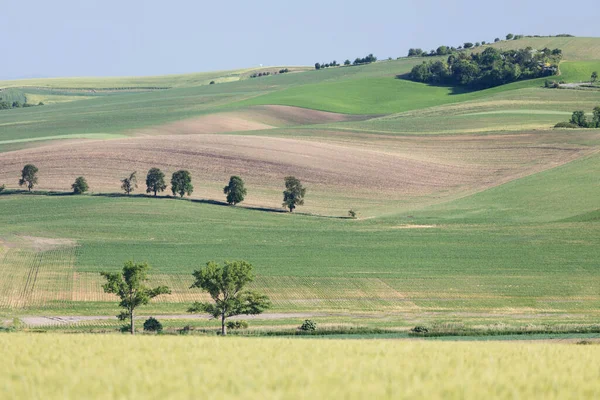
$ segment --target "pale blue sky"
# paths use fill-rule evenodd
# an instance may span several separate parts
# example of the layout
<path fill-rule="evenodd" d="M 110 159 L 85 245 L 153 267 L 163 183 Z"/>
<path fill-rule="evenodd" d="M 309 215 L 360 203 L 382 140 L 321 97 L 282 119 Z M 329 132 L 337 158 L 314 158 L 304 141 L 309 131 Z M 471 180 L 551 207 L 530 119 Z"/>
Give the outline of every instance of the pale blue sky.
<path fill-rule="evenodd" d="M 391 1 L 373 0 L 367 1 L 309 0 L 291 1 L 253 0 L 243 1 L 161 0 L 32 0 L 18 1 L 0 0 L 0 23 L 4 37 L 0 44 L 0 79 L 34 76 L 86 76 L 153 75 L 249 67 L 259 65 L 311 65 L 315 62 L 350 59 L 372 53 L 381 58 L 405 55 L 409 47 L 434 48 L 441 44 L 457 46 L 465 41 L 490 41 L 507 33 L 540 34 L 570 33 L 579 36 L 600 36 L 598 21 L 600 12 L 595 1 L 579 1 L 567 4 L 554 0 L 542 1 L 512 0 L 494 1 Z"/>

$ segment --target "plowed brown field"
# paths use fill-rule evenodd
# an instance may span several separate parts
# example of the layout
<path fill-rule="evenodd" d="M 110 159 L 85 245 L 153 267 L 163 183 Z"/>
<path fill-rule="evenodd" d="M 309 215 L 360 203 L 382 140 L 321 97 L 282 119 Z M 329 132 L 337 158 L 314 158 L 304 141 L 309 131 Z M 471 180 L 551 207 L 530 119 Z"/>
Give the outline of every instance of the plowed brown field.
<path fill-rule="evenodd" d="M 482 189 L 567 162 L 590 151 L 583 146 L 552 142 L 552 137 L 532 134 L 498 136 L 408 137 L 391 137 L 381 139 L 330 137 L 310 140 L 255 136 L 203 134 L 199 135 L 161 135 L 120 139 L 62 143 L 0 154 L 0 182 L 15 188 L 22 166 L 33 162 L 40 170 L 38 188 L 44 190 L 68 190 L 76 177 L 82 175 L 86 177 L 93 192 L 119 192 L 120 179 L 136 169 L 142 192 L 146 171 L 151 167 L 160 167 L 169 179 L 171 173 L 179 169 L 190 169 L 196 188 L 192 197 L 223 200 L 222 188 L 231 175 L 240 175 L 246 180 L 249 192 L 246 204 L 279 207 L 283 180 L 286 175 L 298 176 L 309 188 L 305 212 L 340 212 L 354 205 L 350 201 L 334 202 L 337 196 L 362 204 L 381 205 L 392 199 L 402 200 L 431 199 Z"/>

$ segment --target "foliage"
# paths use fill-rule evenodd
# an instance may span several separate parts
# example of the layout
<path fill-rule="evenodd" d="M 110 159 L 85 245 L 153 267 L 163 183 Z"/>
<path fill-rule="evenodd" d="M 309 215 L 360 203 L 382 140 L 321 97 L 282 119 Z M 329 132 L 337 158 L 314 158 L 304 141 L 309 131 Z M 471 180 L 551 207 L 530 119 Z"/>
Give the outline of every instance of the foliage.
<path fill-rule="evenodd" d="M 102 286 L 105 293 L 109 293 L 116 294 L 121 299 L 119 306 L 126 309 L 117 316 L 121 320 L 129 319 L 130 333 L 135 334 L 134 316 L 135 310 L 140 306 L 148 304 L 151 299 L 162 294 L 170 294 L 171 292 L 167 286 L 158 286 L 154 288 L 149 288 L 145 284 L 148 279 L 148 272 L 150 268 L 147 263 L 135 263 L 132 261 L 126 261 L 124 265 L 122 272 L 118 273 L 103 272 L 99 273 L 108 281 Z"/>
<path fill-rule="evenodd" d="M 347 66 L 351 65 L 351 61 L 348 59 L 347 59 L 344 61 L 344 65 Z"/>
<path fill-rule="evenodd" d="M 553 127 L 556 128 L 579 128 L 579 126 L 570 122 L 559 122 Z"/>
<path fill-rule="evenodd" d="M 236 176 L 231 176 L 228 185 L 224 187 L 223 192 L 227 195 L 226 199 L 228 204 L 233 205 L 237 204 L 243 201 L 247 191 L 244 185 L 244 181 L 240 177 Z"/>
<path fill-rule="evenodd" d="M 137 185 L 136 170 L 129 175 L 129 176 L 122 179 L 121 182 L 122 183 L 121 188 L 127 195 L 131 195 L 129 194 L 138 187 Z"/>
<path fill-rule="evenodd" d="M 591 124 L 590 122 L 590 127 L 593 128 L 600 128 L 600 106 L 596 106 L 593 110 L 593 118 Z"/>
<path fill-rule="evenodd" d="M 519 80 L 530 79 L 557 74 L 561 55 L 547 48 L 537 52 L 530 48 L 515 50 L 510 50 L 502 52 L 494 48 L 490 47 L 480 53 L 468 55 L 462 53 L 457 57 L 453 55 L 449 56 L 447 61 L 425 62 L 419 65 L 414 66 L 410 74 L 410 78 L 415 81 L 436 84 L 448 84 L 465 86 L 476 89 L 483 89 L 505 84 Z"/>
<path fill-rule="evenodd" d="M 571 118 L 569 122 L 572 124 L 576 125 L 583 128 L 587 128 L 588 126 L 587 118 L 584 111 L 578 110 L 579 111 L 574 111 Z"/>
<path fill-rule="evenodd" d="M 421 334 L 427 333 L 429 332 L 428 328 L 421 326 L 416 326 L 410 330 L 412 333 Z"/>
<path fill-rule="evenodd" d="M 299 328 L 302 331 L 308 332 L 316 330 L 317 326 L 316 322 L 313 321 L 309 319 L 306 319 Z"/>
<path fill-rule="evenodd" d="M 214 85 L 215 83 L 215 81 L 213 80 L 212 81 L 211 80 L 209 84 L 211 85 Z"/>
<path fill-rule="evenodd" d="M 598 77 L 598 73 L 599 72 L 595 71 L 593 73 L 592 71 L 591 77 L 591 79 L 590 77 L 592 83 L 595 83 L 597 81 Z"/>
<path fill-rule="evenodd" d="M 349 217 L 353 218 L 354 220 L 357 216 L 357 212 L 355 210 L 351 209 L 348 212 Z"/>
<path fill-rule="evenodd" d="M 286 189 L 283 193 L 283 201 L 282 206 L 288 208 L 292 212 L 299 205 L 304 205 L 304 197 L 306 192 L 306 188 L 304 188 L 299 179 L 292 176 L 285 177 L 285 185 Z"/>
<path fill-rule="evenodd" d="M 321 64 L 317 62 L 316 64 L 315 62 L 315 68 L 316 70 L 320 70 L 321 68 Z"/>
<path fill-rule="evenodd" d="M 0 185 L 0 192 L 1 192 L 5 190 L 5 185 L 3 184 L 4 185 Z"/>
<path fill-rule="evenodd" d="M 26 186 L 30 192 L 34 185 L 38 183 L 37 172 L 38 174 L 38 168 L 32 164 L 28 164 L 23 167 L 21 174 L 21 177 L 19 181 L 19 186 Z"/>
<path fill-rule="evenodd" d="M 249 315 L 260 314 L 271 306 L 269 298 L 265 295 L 257 292 L 244 290 L 245 286 L 254 280 L 253 268 L 251 264 L 245 261 L 236 261 L 232 262 L 226 261 L 223 267 L 216 263 L 211 261 L 202 269 L 194 271 L 193 275 L 195 280 L 190 288 L 199 288 L 208 293 L 214 302 L 195 302 L 188 312 L 205 312 L 216 318 L 221 318 L 221 334 L 226 336 L 226 318 L 242 314 Z"/>
<path fill-rule="evenodd" d="M 178 194 L 182 197 L 186 194 L 189 196 L 193 193 L 193 186 L 191 182 L 191 174 L 186 170 L 180 170 L 172 174 L 171 185 L 171 190 L 173 195 Z"/>
<path fill-rule="evenodd" d="M 143 327 L 144 331 L 149 332 L 154 332 L 161 333 L 163 329 L 163 327 L 161 323 L 156 319 L 153 317 L 151 317 L 145 321 L 143 325 Z"/>
<path fill-rule="evenodd" d="M 511 33 L 510 33 L 506 35 L 506 40 L 512 40 L 514 37 L 515 36 Z"/>
<path fill-rule="evenodd" d="M 154 193 L 154 196 L 156 196 L 158 192 L 161 192 L 165 190 L 167 186 L 164 180 L 164 173 L 160 169 L 156 168 L 152 168 L 148 171 L 146 179 L 147 193 Z"/>
<path fill-rule="evenodd" d="M 234 321 L 228 321 L 226 325 L 227 329 L 232 330 L 247 329 L 249 325 L 247 321 L 243 320 L 236 320 Z"/>
<path fill-rule="evenodd" d="M 372 54 L 370 54 L 362 58 L 356 58 L 353 63 L 353 65 L 359 65 L 372 63 L 377 61 L 377 57 L 376 57 Z"/>
<path fill-rule="evenodd" d="M 74 193 L 75 194 L 82 194 L 88 191 L 89 189 L 88 183 L 87 183 L 86 179 L 82 176 L 78 177 L 77 177 L 75 181 L 71 186 Z"/>

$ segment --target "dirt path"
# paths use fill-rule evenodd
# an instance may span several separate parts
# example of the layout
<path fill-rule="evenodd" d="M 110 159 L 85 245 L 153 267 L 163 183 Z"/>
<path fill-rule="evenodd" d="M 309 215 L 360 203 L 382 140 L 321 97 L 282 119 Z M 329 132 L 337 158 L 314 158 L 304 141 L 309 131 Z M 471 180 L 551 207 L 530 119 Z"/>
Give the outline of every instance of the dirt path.
<path fill-rule="evenodd" d="M 19 318 L 27 327 L 59 326 L 64 325 L 72 325 L 88 321 L 96 321 L 117 320 L 116 316 L 28 316 Z M 332 314 L 320 313 L 269 313 L 267 314 L 232 317 L 229 319 L 262 320 L 273 320 L 293 318 L 306 318 L 330 316 Z M 213 317 L 205 314 L 184 314 L 180 315 L 151 315 L 159 320 L 193 320 L 195 319 L 208 320 Z M 150 318 L 150 315 L 141 315 L 136 317 L 138 320 Z"/>

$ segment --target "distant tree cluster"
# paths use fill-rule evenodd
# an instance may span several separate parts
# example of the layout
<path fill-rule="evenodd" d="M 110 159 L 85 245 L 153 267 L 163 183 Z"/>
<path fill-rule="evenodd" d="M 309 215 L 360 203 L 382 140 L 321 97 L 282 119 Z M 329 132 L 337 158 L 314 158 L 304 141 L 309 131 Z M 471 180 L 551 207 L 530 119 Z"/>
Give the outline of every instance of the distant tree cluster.
<path fill-rule="evenodd" d="M 288 67 L 283 69 L 280 69 L 279 71 L 271 73 L 270 71 L 266 71 L 252 74 L 251 76 L 250 74 L 250 78 L 256 78 L 266 76 L 281 74 L 288 73 L 289 71 Z"/>
<path fill-rule="evenodd" d="M 14 101 L 11 103 L 7 101 L 5 101 L 0 98 L 0 110 L 14 109 L 17 108 L 24 108 L 38 106 L 43 106 L 44 104 L 43 102 L 39 102 L 37 105 L 25 102 L 26 103 L 22 103 L 18 101 Z"/>
<path fill-rule="evenodd" d="M 490 47 L 480 53 L 473 53 L 469 55 L 463 52 L 457 55 L 451 54 L 446 61 L 429 61 L 413 67 L 409 78 L 415 81 L 436 84 L 444 84 L 464 86 L 476 89 L 482 89 L 497 86 L 516 81 L 554 75 L 558 74 L 558 64 L 562 56 L 562 51 L 558 49 L 551 50 L 546 48 L 539 52 L 529 47 L 524 49 L 503 51 Z"/>
<path fill-rule="evenodd" d="M 555 128 L 600 128 L 600 106 L 596 106 L 593 110 L 592 120 L 588 121 L 586 114 L 583 110 L 578 110 L 573 112 L 571 118 L 568 122 L 561 122 L 555 125 Z"/>
<path fill-rule="evenodd" d="M 315 69 L 318 70 L 327 68 L 332 67 L 337 67 L 341 65 L 339 64 L 338 64 L 336 60 L 334 60 L 328 63 L 315 63 Z"/>

